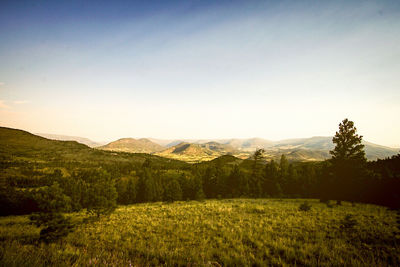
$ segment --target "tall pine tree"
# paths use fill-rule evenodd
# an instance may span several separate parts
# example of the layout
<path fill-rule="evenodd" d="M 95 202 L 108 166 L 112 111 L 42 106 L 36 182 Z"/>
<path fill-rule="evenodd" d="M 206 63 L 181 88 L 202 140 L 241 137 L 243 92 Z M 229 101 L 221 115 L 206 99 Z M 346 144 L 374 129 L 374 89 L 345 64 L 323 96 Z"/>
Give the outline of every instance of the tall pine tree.
<path fill-rule="evenodd" d="M 336 147 L 329 153 L 333 156 L 331 160 L 332 166 L 333 183 L 332 185 L 334 196 L 340 205 L 341 200 L 348 200 L 352 201 L 361 199 L 360 193 L 362 185 L 362 181 L 365 169 L 366 160 L 364 146 L 362 143 L 362 136 L 358 135 L 354 123 L 346 118 L 339 124 L 339 128 L 332 140 Z"/>

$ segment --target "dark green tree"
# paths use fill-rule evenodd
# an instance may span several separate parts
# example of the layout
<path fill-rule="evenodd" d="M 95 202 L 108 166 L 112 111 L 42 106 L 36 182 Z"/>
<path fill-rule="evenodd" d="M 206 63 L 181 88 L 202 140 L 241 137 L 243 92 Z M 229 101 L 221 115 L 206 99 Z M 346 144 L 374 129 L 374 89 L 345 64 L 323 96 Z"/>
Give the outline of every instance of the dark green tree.
<path fill-rule="evenodd" d="M 279 176 L 280 178 L 280 176 L 277 163 L 276 164 L 274 160 L 272 160 L 267 164 L 265 168 L 265 176 L 263 186 L 263 190 L 266 195 L 276 197 L 281 197 L 282 193 L 282 191 Z"/>
<path fill-rule="evenodd" d="M 176 179 L 171 179 L 167 184 L 165 190 L 165 200 L 169 202 L 177 201 L 182 199 L 182 191 L 181 187 L 179 183 Z"/>
<path fill-rule="evenodd" d="M 62 213 L 71 210 L 71 200 L 63 192 L 58 183 L 55 183 L 49 187 L 47 186 L 40 189 L 35 192 L 34 197 L 40 209 L 40 212 L 30 215 L 30 220 L 37 226 L 42 228 L 40 232 L 40 240 L 48 243 L 53 242 L 69 234 L 72 230 L 73 226 L 69 218 L 65 217 Z"/>
<path fill-rule="evenodd" d="M 240 170 L 238 166 L 239 165 L 235 165 L 230 174 L 228 178 L 228 182 L 227 187 L 228 185 L 229 195 L 232 197 L 240 197 L 242 194 L 241 190 L 243 190 L 244 189 L 240 187 L 242 186 L 243 175 Z"/>
<path fill-rule="evenodd" d="M 263 149 L 257 149 L 254 154 L 253 157 L 253 161 L 254 159 L 251 175 L 249 180 L 250 194 L 254 197 L 260 197 L 262 194 L 262 182 L 263 184 L 262 178 L 263 178 L 261 170 L 262 170 L 262 163 L 265 157 L 265 150 Z"/>
<path fill-rule="evenodd" d="M 298 176 L 296 168 L 292 165 L 294 164 L 289 164 L 288 169 L 286 182 L 286 186 L 285 188 L 286 194 L 292 197 L 295 197 L 299 192 L 300 187 L 298 181 Z"/>
<path fill-rule="evenodd" d="M 336 147 L 329 153 L 332 155 L 332 162 L 334 163 L 338 162 L 340 163 L 345 161 L 348 162 L 362 163 L 366 161 L 364 147 L 362 143 L 362 136 L 358 135 L 356 127 L 354 126 L 354 122 L 350 121 L 346 117 L 339 125 L 339 131 L 335 135 L 332 140 Z"/>
<path fill-rule="evenodd" d="M 331 162 L 332 164 L 333 186 L 335 197 L 340 205 L 341 200 L 356 200 L 360 198 L 359 194 L 361 190 L 366 161 L 364 146 L 362 143 L 362 136 L 358 135 L 354 123 L 346 118 L 339 124 L 339 128 L 332 140 L 335 145 L 334 149 L 330 153 L 332 156 Z"/>
<path fill-rule="evenodd" d="M 90 183 L 87 185 L 86 198 L 87 201 L 86 206 L 88 213 L 94 214 L 98 217 L 101 215 L 107 215 L 114 211 L 116 207 L 117 192 L 114 179 L 112 179 L 111 175 L 104 171 L 100 170 L 92 173 L 93 176 Z"/>
<path fill-rule="evenodd" d="M 152 202 L 158 200 L 158 191 L 156 187 L 156 183 L 153 172 L 148 168 L 144 168 L 144 169 L 139 175 L 138 186 L 137 201 L 140 202 Z"/>
<path fill-rule="evenodd" d="M 203 176 L 203 186 L 204 194 L 205 194 L 207 198 L 212 198 L 217 196 L 217 192 L 216 187 L 217 189 L 217 183 L 216 168 L 213 166 L 209 166 L 205 171 L 204 175 Z"/>
<path fill-rule="evenodd" d="M 205 196 L 203 189 L 203 183 L 201 177 L 198 173 L 195 173 L 192 180 L 192 188 L 191 192 L 190 199 L 198 200 L 202 200 L 206 197 Z"/>

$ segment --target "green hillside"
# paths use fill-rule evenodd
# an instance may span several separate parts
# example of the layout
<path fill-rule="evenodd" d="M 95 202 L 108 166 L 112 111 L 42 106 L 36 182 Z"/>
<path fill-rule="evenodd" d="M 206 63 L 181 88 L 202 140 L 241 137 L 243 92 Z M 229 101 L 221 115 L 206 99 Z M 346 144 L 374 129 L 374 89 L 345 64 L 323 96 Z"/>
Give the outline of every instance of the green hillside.
<path fill-rule="evenodd" d="M 124 165 L 132 167 L 141 165 L 147 159 L 151 159 L 153 164 L 164 165 L 172 165 L 176 164 L 181 167 L 186 165 L 186 163 L 147 154 L 138 154 L 119 152 L 105 151 L 91 148 L 75 141 L 64 141 L 50 140 L 30 133 L 22 130 L 0 127 L 0 157 L 1 163 L 5 166 L 20 166 L 27 167 L 33 164 L 35 168 L 64 168 L 68 169 L 100 167 L 113 170 L 118 165 Z"/>

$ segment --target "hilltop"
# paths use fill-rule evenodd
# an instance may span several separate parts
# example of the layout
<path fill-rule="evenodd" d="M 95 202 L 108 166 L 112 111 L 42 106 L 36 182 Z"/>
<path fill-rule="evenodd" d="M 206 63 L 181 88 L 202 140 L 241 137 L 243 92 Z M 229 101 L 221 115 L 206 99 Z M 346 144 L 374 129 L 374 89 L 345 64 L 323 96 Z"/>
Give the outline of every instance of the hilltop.
<path fill-rule="evenodd" d="M 130 138 L 124 138 L 117 140 L 105 145 L 97 148 L 104 150 L 117 151 L 135 153 L 152 153 L 161 151 L 165 149 L 166 148 L 145 138 L 138 139 Z"/>
<path fill-rule="evenodd" d="M 223 144 L 216 142 L 209 142 L 202 144 L 197 143 L 193 143 L 181 142 L 162 151 L 154 154 L 161 156 L 185 161 L 190 162 L 195 162 L 206 161 L 214 159 L 224 155 L 231 155 L 233 154 L 238 155 L 239 153 L 236 149 L 229 145 Z"/>
<path fill-rule="evenodd" d="M 214 151 L 204 146 L 197 144 L 183 142 L 168 148 L 160 152 L 155 154 L 160 156 L 170 158 L 187 161 L 188 162 L 195 162 L 211 160 L 221 155 L 221 154 Z"/>

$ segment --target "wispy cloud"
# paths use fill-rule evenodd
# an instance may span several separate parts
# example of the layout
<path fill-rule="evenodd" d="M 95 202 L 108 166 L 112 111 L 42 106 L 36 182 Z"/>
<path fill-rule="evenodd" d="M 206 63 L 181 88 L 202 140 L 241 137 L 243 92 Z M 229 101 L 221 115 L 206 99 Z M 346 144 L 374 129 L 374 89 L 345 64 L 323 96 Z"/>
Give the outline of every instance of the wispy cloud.
<path fill-rule="evenodd" d="M 4 85 L 5 83 L 4 82 L 0 82 L 0 86 Z"/>
<path fill-rule="evenodd" d="M 15 104 L 23 104 L 28 103 L 31 101 L 25 100 L 17 100 L 12 102 Z"/>
<path fill-rule="evenodd" d="M 4 100 L 0 100 L 0 109 L 6 109 L 10 107 L 6 105 Z"/>

